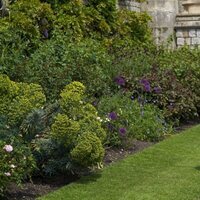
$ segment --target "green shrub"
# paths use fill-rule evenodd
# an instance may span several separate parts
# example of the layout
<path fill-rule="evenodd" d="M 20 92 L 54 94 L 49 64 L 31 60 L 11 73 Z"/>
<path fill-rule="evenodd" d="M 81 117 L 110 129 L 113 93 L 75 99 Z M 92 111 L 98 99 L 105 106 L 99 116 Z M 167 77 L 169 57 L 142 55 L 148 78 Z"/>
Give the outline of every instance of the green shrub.
<path fill-rule="evenodd" d="M 116 0 L 101 0 L 95 1 L 95 0 L 84 3 L 80 0 L 75 1 L 69 0 L 68 2 L 57 7 L 58 16 L 55 22 L 56 29 L 63 30 L 66 34 L 70 35 L 70 38 L 74 40 L 79 40 L 85 37 L 90 37 L 95 38 L 99 40 L 107 40 L 111 41 L 117 37 L 140 41 L 141 42 L 149 40 L 151 38 L 150 34 L 150 30 L 148 26 L 148 22 L 150 21 L 150 17 L 145 13 L 141 13 L 131 12 L 127 10 L 118 10 L 116 6 L 117 2 Z"/>
<path fill-rule="evenodd" d="M 54 17 L 53 12 L 48 4 L 42 3 L 38 0 L 33 0 L 29 1 L 23 0 L 18 0 L 10 6 L 10 15 L 4 18 L 0 18 L 0 25 L 1 23 L 0 32 L 0 46 L 1 44 L 0 53 L 1 57 L 0 62 L 0 72 L 6 73 L 13 80 L 18 81 L 22 81 L 27 72 L 24 65 L 27 61 L 31 53 L 36 49 L 37 49 L 42 40 L 46 39 L 50 37 L 50 33 L 53 28 L 52 22 Z"/>
<path fill-rule="evenodd" d="M 1 95 L 0 106 L 0 115 L 4 115 L 8 117 L 8 124 L 13 126 L 18 124 L 19 125 L 28 113 L 32 110 L 37 108 L 41 108 L 44 105 L 45 101 L 45 97 L 43 93 L 42 94 L 42 89 L 39 85 L 35 84 L 17 83 L 12 81 L 5 75 L 0 75 L 0 91 Z"/>
<path fill-rule="evenodd" d="M 105 97 L 100 100 L 98 107 L 99 112 L 104 122 L 104 126 L 107 127 L 108 137 L 106 142 L 110 145 L 118 145 L 123 144 L 124 140 L 131 138 L 142 140 L 153 141 L 157 141 L 164 138 L 166 134 L 169 134 L 171 130 L 170 129 L 165 122 L 164 117 L 162 113 L 157 107 L 147 104 L 142 104 L 136 100 L 131 100 L 131 95 L 126 94 L 126 96 L 120 93 L 110 97 Z"/>
<path fill-rule="evenodd" d="M 105 131 L 102 129 L 96 109 L 90 104 L 85 101 L 85 87 L 79 82 L 72 82 L 71 84 L 67 85 L 61 93 L 60 105 L 62 113 L 57 115 L 54 122 L 51 127 L 51 135 L 52 139 L 62 146 L 69 150 L 65 154 L 69 153 L 72 162 L 76 165 L 80 166 L 89 167 L 97 164 L 102 161 L 104 153 L 103 145 L 102 144 L 105 139 L 106 135 Z"/>
<path fill-rule="evenodd" d="M 34 168 L 35 170 L 35 162 L 31 153 L 30 149 L 24 145 L 19 141 L 15 140 L 10 143 L 7 143 L 1 140 L 0 143 L 0 160 L 1 158 L 0 167 L 0 197 L 4 192 L 8 186 L 12 183 L 20 184 L 22 180 L 30 176 Z"/>
<path fill-rule="evenodd" d="M 54 38 L 54 40 L 48 41 L 37 50 L 32 56 L 31 60 L 26 64 L 27 68 L 27 73 L 24 79 L 27 82 L 32 82 L 40 84 L 43 88 L 48 99 L 52 101 L 56 99 L 64 86 L 72 81 L 80 81 L 84 83 L 87 87 L 90 94 L 99 94 L 104 93 L 109 90 L 108 83 L 111 81 L 107 73 L 107 70 L 110 66 L 111 62 L 111 58 L 107 53 L 105 48 L 98 42 L 94 40 L 86 40 L 80 43 L 70 42 L 67 37 L 63 37 L 62 35 L 59 35 Z"/>
<path fill-rule="evenodd" d="M 196 118 L 198 116 L 199 88 L 198 84 L 199 72 L 198 50 L 180 49 L 172 51 L 173 50 L 167 50 L 163 47 L 156 48 L 152 44 L 148 48 L 144 46 L 142 47 L 137 47 L 130 49 L 132 44 L 127 43 L 114 46 L 113 53 L 117 56 L 114 60 L 115 67 L 110 74 L 112 74 L 113 80 L 112 89 L 113 93 L 120 90 L 131 91 L 134 97 L 143 96 L 141 97 L 150 103 L 154 104 L 164 111 L 165 118 L 169 121 L 183 121 Z M 120 79 L 120 78 L 124 80 L 124 84 L 120 85 L 116 80 Z M 150 87 L 150 91 L 145 91 L 145 84 Z M 147 82 L 148 84 L 141 83 L 142 80 Z M 119 53 L 115 52 L 118 48 Z"/>
<path fill-rule="evenodd" d="M 177 77 L 173 70 L 167 69 L 159 69 L 153 68 L 149 73 L 142 77 L 135 80 L 136 87 L 132 88 L 134 89 L 133 95 L 138 97 L 138 92 L 148 103 L 152 103 L 156 105 L 161 109 L 164 110 L 164 114 L 166 119 L 171 120 L 177 120 L 193 118 L 197 116 L 197 110 L 195 106 L 195 95 L 189 88 L 185 87 Z"/>
<path fill-rule="evenodd" d="M 104 149 L 102 145 L 101 140 L 94 134 L 90 132 L 84 132 L 78 139 L 77 144 L 73 150 L 71 151 L 71 155 L 72 159 L 80 165 L 84 167 L 91 166 L 97 163 L 101 163 L 104 156 Z"/>
<path fill-rule="evenodd" d="M 57 140 L 62 141 L 63 144 L 68 147 L 69 146 L 73 146 L 79 136 L 80 127 L 79 123 L 68 118 L 67 115 L 62 114 L 58 114 L 55 119 L 55 121 L 53 125 L 51 127 L 51 131 L 52 137 L 56 139 Z"/>
<path fill-rule="evenodd" d="M 192 99 L 197 109 L 198 114 L 199 113 L 200 97 L 200 87 L 199 82 L 200 76 L 199 65 L 200 61 L 199 56 L 200 56 L 200 52 L 198 48 L 194 49 L 190 49 L 186 47 L 178 49 L 177 49 L 173 51 L 163 51 L 162 55 L 158 57 L 158 62 L 160 67 L 163 68 L 169 68 L 174 71 L 178 79 L 182 84 L 182 85 L 190 91 L 190 94 L 188 94 L 188 99 Z M 191 106 L 191 111 L 193 111 L 193 106 Z"/>
<path fill-rule="evenodd" d="M 10 23 L 11 28 L 15 29 L 16 30 L 17 29 L 21 35 L 26 37 L 26 39 L 40 38 L 44 37 L 43 32 L 45 29 L 50 31 L 52 28 L 53 12 L 51 9 L 50 5 L 45 3 L 42 3 L 38 0 L 32 0 L 28 1 L 24 0 L 19 0 L 11 6 Z"/>

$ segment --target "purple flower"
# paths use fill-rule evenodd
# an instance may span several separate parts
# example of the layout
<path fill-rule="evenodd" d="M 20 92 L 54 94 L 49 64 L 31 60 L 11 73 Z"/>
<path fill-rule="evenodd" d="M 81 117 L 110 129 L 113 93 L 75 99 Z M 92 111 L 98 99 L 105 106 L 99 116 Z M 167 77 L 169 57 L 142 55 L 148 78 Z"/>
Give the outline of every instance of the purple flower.
<path fill-rule="evenodd" d="M 111 120 L 116 120 L 117 118 L 117 114 L 114 112 L 110 112 L 108 116 Z"/>
<path fill-rule="evenodd" d="M 144 89 L 146 92 L 150 92 L 151 88 L 150 85 L 144 85 Z"/>
<path fill-rule="evenodd" d="M 124 78 L 121 76 L 119 76 L 115 78 L 115 80 L 116 84 L 120 86 L 124 86 L 126 82 Z"/>
<path fill-rule="evenodd" d="M 154 92 L 157 94 L 161 93 L 161 88 L 157 86 L 158 87 L 154 87 Z"/>
<path fill-rule="evenodd" d="M 149 92 L 150 92 L 151 89 L 149 81 L 146 79 L 142 79 L 141 78 L 140 83 L 143 85 L 144 91 Z"/>
<path fill-rule="evenodd" d="M 148 80 L 146 79 L 141 79 L 140 82 L 141 84 L 146 85 L 150 84 Z"/>
<path fill-rule="evenodd" d="M 123 128 L 119 128 L 119 132 L 121 136 L 125 136 L 127 131 L 126 128 L 122 127 Z"/>

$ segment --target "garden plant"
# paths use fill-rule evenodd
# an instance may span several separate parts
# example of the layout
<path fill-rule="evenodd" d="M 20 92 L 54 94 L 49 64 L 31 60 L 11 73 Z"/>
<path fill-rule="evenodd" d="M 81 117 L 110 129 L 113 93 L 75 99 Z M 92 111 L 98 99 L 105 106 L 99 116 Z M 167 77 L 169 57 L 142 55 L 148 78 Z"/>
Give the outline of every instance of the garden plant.
<path fill-rule="evenodd" d="M 116 0 L 6 0 L 1 0 L 0 4 L 3 8 L 0 12 L 0 141 L 0 196 L 6 195 L 11 184 L 20 184 L 35 178 L 47 178 L 65 174 L 82 175 L 94 172 L 104 167 L 103 159 L 108 149 L 128 149 L 136 141 L 156 143 L 172 136 L 176 127 L 190 120 L 198 120 L 200 112 L 200 66 L 200 52 L 199 48 L 191 49 L 185 46 L 178 49 L 170 49 L 165 45 L 156 46 L 153 41 L 152 32 L 149 26 L 151 18 L 146 12 L 139 13 L 116 8 Z M 143 171 L 149 170 L 153 177 L 155 172 L 146 167 L 144 162 L 137 161 L 152 155 L 161 153 L 159 157 L 165 156 L 158 147 L 169 148 L 166 141 L 141 156 L 129 159 L 134 167 L 133 174 L 141 168 L 135 164 L 143 165 Z M 172 150 L 177 151 L 176 147 L 170 145 L 178 139 L 174 139 L 169 145 L 171 149 L 168 154 L 172 156 Z M 161 163 L 161 158 L 158 171 L 162 174 L 165 168 Z M 77 194 L 75 184 L 72 194 L 67 190 L 66 195 Z M 151 167 L 155 167 L 152 163 L 157 159 L 152 159 Z M 149 185 L 154 180 L 150 177 Z M 142 175 L 135 180 L 139 182 Z M 190 145 L 185 143 L 187 150 Z M 194 141 L 188 135 L 188 140 Z M 118 168 L 115 173 L 120 174 Z M 185 164 L 181 156 L 181 162 Z M 170 162 L 175 165 L 171 158 Z M 198 151 L 194 150 L 196 156 Z"/>

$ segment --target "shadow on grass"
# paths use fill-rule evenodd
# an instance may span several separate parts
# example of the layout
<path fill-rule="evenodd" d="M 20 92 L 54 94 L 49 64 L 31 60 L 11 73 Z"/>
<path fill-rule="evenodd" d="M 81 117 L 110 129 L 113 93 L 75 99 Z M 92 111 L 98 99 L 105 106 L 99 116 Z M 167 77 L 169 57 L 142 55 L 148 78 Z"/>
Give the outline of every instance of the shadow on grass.
<path fill-rule="evenodd" d="M 196 166 L 195 169 L 199 171 L 200 171 L 200 166 Z"/>
<path fill-rule="evenodd" d="M 82 177 L 81 179 L 76 182 L 76 184 L 87 184 L 92 182 L 96 182 L 100 177 L 101 179 L 102 174 L 101 176 L 101 172 L 99 172 L 86 176 Z"/>

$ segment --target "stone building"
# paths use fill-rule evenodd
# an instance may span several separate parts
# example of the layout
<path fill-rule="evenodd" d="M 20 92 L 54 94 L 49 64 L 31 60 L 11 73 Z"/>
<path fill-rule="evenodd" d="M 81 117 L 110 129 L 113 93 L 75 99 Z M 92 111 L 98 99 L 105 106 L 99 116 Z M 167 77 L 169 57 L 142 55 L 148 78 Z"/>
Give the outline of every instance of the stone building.
<path fill-rule="evenodd" d="M 164 42 L 169 42 L 175 47 L 179 47 L 184 45 L 188 45 L 192 47 L 196 46 L 200 46 L 200 0 L 148 0 L 144 3 L 140 4 L 134 0 L 119 0 L 119 6 L 125 8 L 135 11 L 141 12 L 142 11 L 147 11 L 152 17 L 151 27 L 152 27 L 155 40 L 157 44 Z"/>

